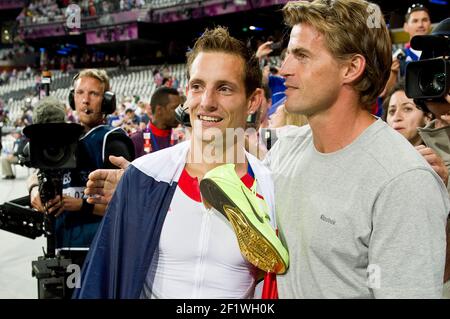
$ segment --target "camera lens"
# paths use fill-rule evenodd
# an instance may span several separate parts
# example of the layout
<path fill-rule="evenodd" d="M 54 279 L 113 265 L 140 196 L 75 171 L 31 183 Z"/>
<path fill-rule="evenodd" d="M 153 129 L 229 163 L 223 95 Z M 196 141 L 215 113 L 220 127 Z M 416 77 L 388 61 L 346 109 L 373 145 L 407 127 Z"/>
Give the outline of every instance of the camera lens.
<path fill-rule="evenodd" d="M 424 71 L 421 75 L 419 79 L 419 86 L 424 95 L 433 96 L 440 95 L 445 88 L 445 74 L 441 72 L 436 72 L 437 70 L 430 69 L 432 70 Z"/>
<path fill-rule="evenodd" d="M 443 73 L 439 73 L 434 75 L 432 83 L 433 89 L 440 93 L 445 87 L 445 74 Z"/>
<path fill-rule="evenodd" d="M 66 152 L 64 146 L 56 145 L 50 145 L 42 150 L 43 158 L 44 161 L 50 165 L 57 165 L 62 161 L 64 160 Z"/>

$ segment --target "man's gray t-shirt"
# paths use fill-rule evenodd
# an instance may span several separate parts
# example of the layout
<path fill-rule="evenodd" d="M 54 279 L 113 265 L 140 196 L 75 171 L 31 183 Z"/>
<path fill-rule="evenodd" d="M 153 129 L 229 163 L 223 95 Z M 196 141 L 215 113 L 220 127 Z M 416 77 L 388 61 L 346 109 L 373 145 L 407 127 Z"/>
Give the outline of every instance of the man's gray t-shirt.
<path fill-rule="evenodd" d="M 445 232 L 446 220 L 450 205 L 446 189 L 439 177 L 405 138 L 379 120 L 371 125 L 351 144 L 333 153 L 320 153 L 315 148 L 309 126 L 297 128 L 281 136 L 266 158 L 266 163 L 271 169 L 274 176 L 276 208 L 279 229 L 290 254 L 290 268 L 286 274 L 277 277 L 280 298 L 441 298 L 446 243 Z"/>

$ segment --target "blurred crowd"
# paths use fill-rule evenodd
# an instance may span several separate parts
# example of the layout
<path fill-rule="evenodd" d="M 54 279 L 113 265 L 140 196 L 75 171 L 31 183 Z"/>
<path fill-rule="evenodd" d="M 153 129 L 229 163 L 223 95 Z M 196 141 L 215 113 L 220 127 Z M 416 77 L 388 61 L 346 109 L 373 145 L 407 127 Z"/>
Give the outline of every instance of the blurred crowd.
<path fill-rule="evenodd" d="M 127 11 L 136 8 L 141 9 L 145 4 L 145 0 L 115 0 L 111 1 L 89 0 L 80 0 L 76 1 L 70 0 L 62 0 L 59 6 L 57 2 L 50 0 L 31 0 L 28 6 L 24 7 L 17 19 L 21 25 L 36 24 L 42 24 L 61 20 L 73 13 L 70 4 L 77 4 L 81 10 L 81 15 L 86 17 L 91 16 L 100 16 L 105 14 L 123 11 Z"/>

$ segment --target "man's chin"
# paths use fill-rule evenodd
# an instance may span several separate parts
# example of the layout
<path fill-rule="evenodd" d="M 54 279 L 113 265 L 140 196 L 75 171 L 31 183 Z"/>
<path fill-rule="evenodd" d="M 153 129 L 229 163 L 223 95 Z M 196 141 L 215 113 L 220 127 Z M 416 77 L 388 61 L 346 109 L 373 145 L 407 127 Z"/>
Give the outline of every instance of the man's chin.
<path fill-rule="evenodd" d="M 426 31 L 419 31 L 415 33 L 414 36 L 419 36 L 428 35 L 428 32 Z"/>
<path fill-rule="evenodd" d="M 295 114 L 308 115 L 308 109 L 306 106 L 300 105 L 291 105 L 287 103 L 285 105 L 285 109 L 287 112 Z"/>

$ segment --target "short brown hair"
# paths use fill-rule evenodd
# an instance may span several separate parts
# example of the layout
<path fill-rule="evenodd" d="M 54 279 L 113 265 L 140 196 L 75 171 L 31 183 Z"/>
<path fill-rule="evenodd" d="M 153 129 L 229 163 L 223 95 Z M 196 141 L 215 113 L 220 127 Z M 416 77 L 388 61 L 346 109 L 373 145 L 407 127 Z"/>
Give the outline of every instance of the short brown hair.
<path fill-rule="evenodd" d="M 363 0 L 315 0 L 311 2 L 301 1 L 291 1 L 284 6 L 283 11 L 285 21 L 291 27 L 303 23 L 311 26 L 324 36 L 324 43 L 328 50 L 339 60 L 345 60 L 356 54 L 361 54 L 366 59 L 366 66 L 363 74 L 352 86 L 360 95 L 360 101 L 369 111 L 384 88 L 389 76 L 392 59 L 390 36 L 383 17 L 376 14 L 381 12 L 377 5 Z"/>
<path fill-rule="evenodd" d="M 235 55 L 243 59 L 244 68 L 243 73 L 246 92 L 246 97 L 250 96 L 256 89 L 261 87 L 262 75 L 257 58 L 245 45 L 243 42 L 231 36 L 226 28 L 222 27 L 218 27 L 212 30 L 206 30 L 196 41 L 192 50 L 188 55 L 187 66 L 188 78 L 190 78 L 190 69 L 194 60 L 200 52 L 221 52 Z"/>
<path fill-rule="evenodd" d="M 430 14 L 428 9 L 423 5 L 419 3 L 417 3 L 412 5 L 407 9 L 407 11 L 405 15 L 405 23 L 408 23 L 410 17 L 413 12 L 423 11 L 427 13 L 430 18 Z"/>
<path fill-rule="evenodd" d="M 89 77 L 94 78 L 98 80 L 103 84 L 104 88 L 104 92 L 111 90 L 110 89 L 110 85 L 109 78 L 105 70 L 101 69 L 85 69 L 81 71 L 73 78 L 72 83 L 73 87 L 74 86 L 76 81 L 77 80 L 82 77 Z"/>

